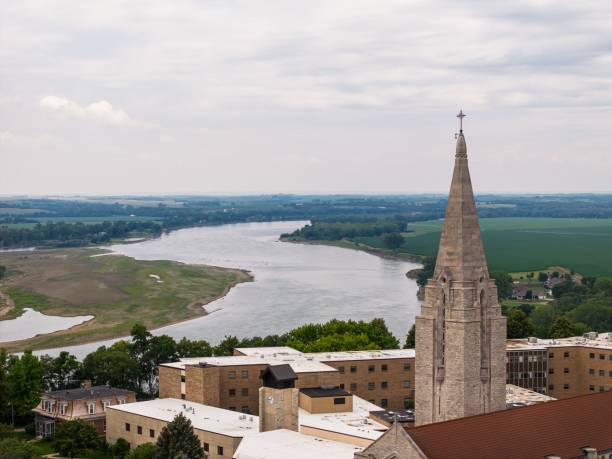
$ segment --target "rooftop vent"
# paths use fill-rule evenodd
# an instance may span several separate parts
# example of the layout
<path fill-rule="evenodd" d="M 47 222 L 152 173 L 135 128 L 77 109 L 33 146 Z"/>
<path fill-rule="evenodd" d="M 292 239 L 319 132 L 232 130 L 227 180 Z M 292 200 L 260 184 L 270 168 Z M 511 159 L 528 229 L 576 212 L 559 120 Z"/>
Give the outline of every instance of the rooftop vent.
<path fill-rule="evenodd" d="M 583 334 L 583 337 L 590 340 L 594 340 L 598 338 L 598 333 L 594 331 L 592 331 Z"/>
<path fill-rule="evenodd" d="M 537 344 L 538 342 L 538 338 L 536 337 L 529 337 L 528 339 L 528 343 L 533 344 Z"/>

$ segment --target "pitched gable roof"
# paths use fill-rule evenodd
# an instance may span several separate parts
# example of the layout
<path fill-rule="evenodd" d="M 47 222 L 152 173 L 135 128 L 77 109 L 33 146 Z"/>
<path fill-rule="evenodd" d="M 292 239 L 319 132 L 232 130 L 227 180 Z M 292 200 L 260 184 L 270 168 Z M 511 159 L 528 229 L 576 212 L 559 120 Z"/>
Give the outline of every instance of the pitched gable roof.
<path fill-rule="evenodd" d="M 598 453 L 612 451 L 612 422 L 609 417 L 612 412 L 612 391 L 608 391 L 507 410 L 490 413 L 421 426 L 407 429 L 407 433 L 429 459 L 470 459 L 477 457 L 481 459 L 494 458 L 514 459 L 533 458 L 543 458 L 549 455 L 559 456 L 564 459 L 584 456 L 581 447 L 591 447 L 597 449 Z"/>

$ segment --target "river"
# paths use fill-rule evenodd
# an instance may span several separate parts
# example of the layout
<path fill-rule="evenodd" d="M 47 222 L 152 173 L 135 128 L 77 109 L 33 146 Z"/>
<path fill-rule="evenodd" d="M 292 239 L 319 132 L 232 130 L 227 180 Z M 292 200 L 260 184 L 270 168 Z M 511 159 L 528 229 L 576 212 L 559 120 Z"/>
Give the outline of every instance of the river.
<path fill-rule="evenodd" d="M 288 243 L 279 241 L 280 234 L 290 232 L 308 223 L 301 221 L 250 223 L 192 228 L 175 231 L 156 239 L 130 244 L 112 245 L 112 251 L 142 260 L 167 260 L 246 269 L 254 275 L 254 282 L 238 284 L 225 297 L 206 305 L 209 315 L 156 330 L 154 334 L 167 334 L 175 338 L 205 339 L 215 345 L 226 335 L 245 337 L 278 334 L 305 323 L 326 321 L 334 318 L 341 319 L 370 320 L 376 317 L 384 318 L 389 328 L 402 342 L 418 311 L 417 288 L 415 281 L 407 278 L 404 273 L 418 266 L 414 263 L 385 259 L 359 251 L 328 246 Z M 102 344 L 111 344 L 112 340 L 64 348 L 81 358 Z M 41 353 L 57 354 L 59 349 Z"/>

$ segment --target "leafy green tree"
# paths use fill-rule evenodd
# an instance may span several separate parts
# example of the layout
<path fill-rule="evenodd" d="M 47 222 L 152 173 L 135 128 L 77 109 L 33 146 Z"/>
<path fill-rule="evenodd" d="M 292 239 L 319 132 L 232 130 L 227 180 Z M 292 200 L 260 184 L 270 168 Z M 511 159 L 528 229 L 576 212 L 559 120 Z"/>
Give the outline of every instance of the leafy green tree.
<path fill-rule="evenodd" d="M 10 436 L 14 433 L 15 429 L 13 425 L 0 423 L 0 439 Z"/>
<path fill-rule="evenodd" d="M 15 415 L 19 417 L 26 417 L 30 415 L 30 411 L 40 402 L 40 394 L 43 388 L 43 375 L 44 369 L 38 357 L 34 356 L 31 350 L 25 350 L 21 357 L 12 359 L 8 372 L 8 388 L 9 398 L 15 412 Z"/>
<path fill-rule="evenodd" d="M 174 339 L 166 335 L 154 336 L 149 340 L 148 350 L 146 350 L 141 363 L 146 370 L 144 377 L 149 391 L 149 395 L 154 396 L 158 390 L 158 368 L 161 363 L 168 362 L 174 362 L 178 360 L 178 355 Z"/>
<path fill-rule="evenodd" d="M 324 336 L 304 347 L 304 352 L 332 352 L 356 350 L 370 350 L 377 349 L 377 345 L 369 340 L 367 334 L 358 334 L 344 333 Z"/>
<path fill-rule="evenodd" d="M 130 450 L 130 445 L 128 441 L 123 438 L 119 438 L 111 447 L 111 452 L 114 458 L 119 459 L 123 459 L 127 457 Z"/>
<path fill-rule="evenodd" d="M 551 328 L 550 335 L 551 338 L 559 339 L 574 336 L 575 328 L 573 324 L 565 316 L 561 316 L 556 319 Z"/>
<path fill-rule="evenodd" d="M 594 284 L 594 287 L 596 291 L 604 296 L 608 297 L 612 297 L 612 278 L 597 278 Z"/>
<path fill-rule="evenodd" d="M 555 319 L 555 314 L 554 307 L 549 304 L 544 304 L 542 305 L 537 305 L 530 315 L 530 318 L 535 328 L 535 332 L 534 335 L 543 338 L 550 338 L 550 330 Z"/>
<path fill-rule="evenodd" d="M 524 312 L 518 309 L 513 309 L 507 319 L 507 338 L 525 338 L 534 335 L 535 330 L 533 324 L 529 319 Z"/>
<path fill-rule="evenodd" d="M 581 278 L 581 283 L 586 286 L 590 289 L 593 289 L 596 282 L 597 278 L 593 276 L 585 276 Z"/>
<path fill-rule="evenodd" d="M 546 282 L 548 279 L 548 274 L 544 272 L 539 272 L 538 275 L 538 281 L 541 282 Z"/>
<path fill-rule="evenodd" d="M 33 445 L 23 440 L 16 438 L 6 438 L 4 439 L 0 439 L 0 459 L 43 459 L 34 449 Z"/>
<path fill-rule="evenodd" d="M 423 262 L 423 268 L 418 272 L 416 281 L 419 287 L 424 287 L 427 283 L 429 279 L 433 276 L 435 268 L 436 261 L 434 257 L 424 257 Z"/>
<path fill-rule="evenodd" d="M 156 444 L 157 447 L 156 458 L 161 459 L 188 459 L 203 459 L 205 455 L 198 437 L 193 432 L 193 428 L 190 421 L 181 413 L 175 417 L 173 421 L 167 424 L 161 431 Z"/>
<path fill-rule="evenodd" d="M 399 233 L 388 233 L 383 235 L 381 239 L 382 239 L 383 245 L 387 248 L 391 250 L 396 250 L 401 247 L 404 243 L 404 237 Z"/>
<path fill-rule="evenodd" d="M 201 357 L 212 356 L 212 348 L 208 342 L 204 340 L 189 340 L 184 337 L 177 343 L 176 348 L 177 356 L 180 358 L 197 357 Z"/>
<path fill-rule="evenodd" d="M 512 295 L 512 289 L 513 281 L 511 276 L 506 272 L 490 272 L 490 277 L 495 280 L 498 292 L 498 299 L 500 300 L 508 298 Z"/>
<path fill-rule="evenodd" d="M 122 349 L 123 345 L 117 343 L 109 348 L 102 346 L 95 351 L 87 355 L 83 362 L 83 374 L 84 378 L 89 379 L 96 385 L 109 385 L 115 387 L 131 390 L 138 391 L 139 387 L 137 383 L 141 374 L 138 362 L 134 360 L 126 350 Z"/>
<path fill-rule="evenodd" d="M 93 424 L 77 419 L 56 424 L 53 440 L 55 451 L 65 457 L 73 458 L 86 455 L 88 450 L 94 450 L 102 448 L 103 440 L 97 433 Z"/>
<path fill-rule="evenodd" d="M 70 354 L 66 351 L 62 351 L 57 358 L 52 358 L 47 355 L 40 358 L 44 368 L 44 382 L 45 390 L 61 390 L 79 387 L 80 379 L 80 375 L 82 368 L 80 363 L 75 356 Z"/>
<path fill-rule="evenodd" d="M 8 403 L 10 400 L 9 371 L 10 359 L 6 349 L 0 347 L 0 421 L 10 419 L 10 409 Z"/>
<path fill-rule="evenodd" d="M 149 364 L 146 355 L 149 349 L 150 342 L 152 335 L 143 324 L 138 323 L 133 326 L 131 330 L 131 335 L 132 339 L 128 346 L 130 357 L 138 363 L 137 387 L 141 388 L 147 379 L 147 375 L 151 373 L 152 369 Z"/>
<path fill-rule="evenodd" d="M 215 356 L 232 356 L 234 348 L 239 347 L 240 342 L 237 337 L 233 336 L 226 336 L 218 345 L 213 348 L 213 352 Z"/>
<path fill-rule="evenodd" d="M 414 323 L 408 332 L 404 346 L 404 349 L 414 349 L 416 346 L 416 328 Z"/>
<path fill-rule="evenodd" d="M 140 445 L 130 452 L 127 457 L 129 459 L 155 459 L 157 449 L 155 445 L 151 443 L 145 443 Z"/>
<path fill-rule="evenodd" d="M 532 312 L 535 308 L 535 305 L 531 304 L 521 304 L 517 306 L 516 307 L 522 311 L 528 316 L 530 316 Z"/>
<path fill-rule="evenodd" d="M 604 332 L 612 329 L 612 305 L 605 302 L 597 298 L 592 298 L 581 304 L 567 314 L 568 318 L 576 322 L 580 322 L 586 325 L 591 330 L 600 332 Z"/>

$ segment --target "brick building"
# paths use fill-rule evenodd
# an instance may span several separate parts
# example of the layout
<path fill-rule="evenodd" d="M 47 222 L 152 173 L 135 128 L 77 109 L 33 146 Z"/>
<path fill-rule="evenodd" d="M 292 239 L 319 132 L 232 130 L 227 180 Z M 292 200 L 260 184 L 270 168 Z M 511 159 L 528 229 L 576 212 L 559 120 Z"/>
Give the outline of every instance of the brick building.
<path fill-rule="evenodd" d="M 357 351 L 351 352 L 303 353 L 288 347 L 272 348 L 243 348 L 234 350 L 235 356 L 219 357 L 187 358 L 178 362 L 162 364 L 159 369 L 160 381 L 160 398 L 172 397 L 246 413 L 258 414 L 258 391 L 262 384 L 261 374 L 271 365 L 288 364 L 297 376 L 295 388 L 310 388 L 324 386 L 338 387 L 385 409 L 403 409 L 414 397 L 414 350 Z"/>
<path fill-rule="evenodd" d="M 131 391 L 104 386 L 96 386 L 74 389 L 54 391 L 42 393 L 39 405 L 32 410 L 35 416 L 36 433 L 38 437 L 45 437 L 53 435 L 56 423 L 69 420 L 80 419 L 92 423 L 101 436 L 106 432 L 106 417 L 109 406 L 118 405 L 135 402 L 135 393 Z"/>

